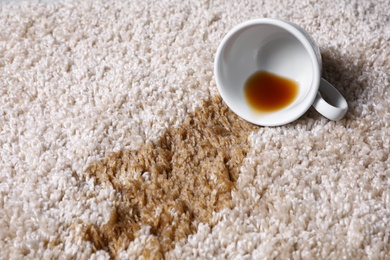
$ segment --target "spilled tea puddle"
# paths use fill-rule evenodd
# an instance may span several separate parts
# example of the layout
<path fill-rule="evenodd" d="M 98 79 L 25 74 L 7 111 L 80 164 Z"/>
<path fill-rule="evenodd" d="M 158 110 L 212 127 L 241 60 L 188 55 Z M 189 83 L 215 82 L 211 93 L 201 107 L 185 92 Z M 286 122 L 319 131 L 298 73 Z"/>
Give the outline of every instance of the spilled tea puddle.
<path fill-rule="evenodd" d="M 117 256 L 118 251 L 127 247 L 136 237 L 142 225 L 149 225 L 153 238 L 150 248 L 145 248 L 142 253 L 146 257 L 160 257 L 173 248 L 176 242 L 196 232 L 199 223 L 206 223 L 213 227 L 212 214 L 222 209 L 231 207 L 231 192 L 238 178 L 239 170 L 243 160 L 250 148 L 247 136 L 254 126 L 238 117 L 228 109 L 219 96 L 213 99 L 206 101 L 179 126 L 170 128 L 154 143 L 150 142 L 143 144 L 138 150 L 130 150 L 113 153 L 103 160 L 91 164 L 85 172 L 85 177 L 94 178 L 96 185 L 109 185 L 117 192 L 118 196 L 111 213 L 109 221 L 102 226 L 90 224 L 84 226 L 83 238 L 94 245 L 94 250 L 105 250 L 113 257 Z"/>

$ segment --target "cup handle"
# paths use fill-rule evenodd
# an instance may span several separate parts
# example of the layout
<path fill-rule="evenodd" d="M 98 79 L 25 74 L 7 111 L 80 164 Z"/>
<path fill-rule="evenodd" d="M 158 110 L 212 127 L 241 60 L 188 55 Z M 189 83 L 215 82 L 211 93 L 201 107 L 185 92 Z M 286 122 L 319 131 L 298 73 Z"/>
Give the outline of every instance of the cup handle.
<path fill-rule="evenodd" d="M 344 97 L 340 94 L 338 90 L 328 82 L 322 78 L 321 79 L 319 90 L 315 99 L 313 103 L 313 106 L 317 111 L 328 119 L 336 121 L 343 118 L 346 113 L 348 109 L 348 105 Z"/>

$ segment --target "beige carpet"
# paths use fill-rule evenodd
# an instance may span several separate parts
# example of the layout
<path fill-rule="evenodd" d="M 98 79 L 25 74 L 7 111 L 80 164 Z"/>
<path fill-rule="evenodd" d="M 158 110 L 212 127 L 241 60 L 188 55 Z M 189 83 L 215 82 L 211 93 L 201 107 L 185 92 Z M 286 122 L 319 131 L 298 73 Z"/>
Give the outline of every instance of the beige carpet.
<path fill-rule="evenodd" d="M 0 259 L 266 259 L 390 259 L 390 37 L 389 0 L 313 1 L 309 0 L 265 1 L 167 1 L 104 1 L 82 0 L 61 2 L 2 2 L 0 11 Z M 257 127 L 237 118 L 220 99 L 213 74 L 214 54 L 221 39 L 235 24 L 257 17 L 275 17 L 295 22 L 307 30 L 319 44 L 323 59 L 323 75 L 347 98 L 349 110 L 345 118 L 337 122 L 326 120 L 312 108 L 296 122 L 280 127 Z"/>

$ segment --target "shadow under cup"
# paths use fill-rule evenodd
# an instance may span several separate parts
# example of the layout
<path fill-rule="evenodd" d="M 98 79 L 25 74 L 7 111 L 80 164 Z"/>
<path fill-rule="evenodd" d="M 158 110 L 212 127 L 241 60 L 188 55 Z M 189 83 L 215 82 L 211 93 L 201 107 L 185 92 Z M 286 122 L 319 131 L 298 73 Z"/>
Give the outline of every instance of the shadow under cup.
<path fill-rule="evenodd" d="M 281 125 L 294 121 L 305 113 L 313 102 L 318 91 L 321 72 L 321 64 L 318 60 L 312 46 L 307 38 L 295 27 L 283 21 L 275 21 L 279 24 L 259 22 L 244 23 L 230 31 L 225 37 L 220 45 L 216 55 L 215 66 L 216 81 L 220 94 L 228 106 L 238 115 L 246 120 L 255 124 L 269 126 Z M 298 95 L 292 103 L 283 109 L 274 112 L 260 113 L 252 109 L 244 97 L 244 88 L 246 80 L 257 71 L 267 71 L 277 75 L 297 81 L 299 88 Z"/>

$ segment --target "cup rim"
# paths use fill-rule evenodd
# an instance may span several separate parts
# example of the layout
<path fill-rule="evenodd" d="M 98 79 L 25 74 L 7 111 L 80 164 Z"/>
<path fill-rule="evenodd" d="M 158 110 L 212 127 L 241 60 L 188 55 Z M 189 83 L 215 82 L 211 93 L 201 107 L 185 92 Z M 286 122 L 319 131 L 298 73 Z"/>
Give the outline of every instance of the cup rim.
<path fill-rule="evenodd" d="M 247 121 L 257 125 L 266 126 L 277 126 L 287 124 L 301 117 L 310 107 L 313 103 L 318 92 L 321 77 L 320 64 L 314 49 L 313 43 L 306 37 L 303 29 L 299 30 L 299 26 L 283 20 L 274 18 L 258 18 L 250 20 L 241 23 L 232 28 L 223 38 L 217 49 L 214 62 L 214 75 L 218 90 L 223 100 L 230 109 L 239 116 Z M 292 35 L 302 44 L 312 60 L 314 70 L 313 73 L 313 80 L 310 88 L 305 98 L 293 108 L 286 110 L 286 115 L 282 117 L 280 116 L 274 119 L 270 120 L 270 115 L 264 117 L 260 116 L 254 120 L 246 114 L 240 113 L 234 109 L 232 105 L 227 101 L 228 99 L 220 78 L 220 72 L 222 53 L 229 40 L 238 32 L 250 26 L 259 25 L 263 25 L 266 24 L 277 26 L 288 32 Z M 264 118 L 268 118 L 268 120 L 264 120 Z"/>

